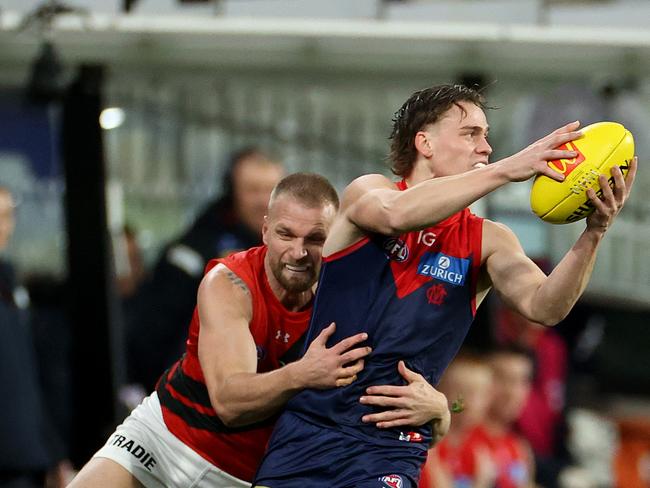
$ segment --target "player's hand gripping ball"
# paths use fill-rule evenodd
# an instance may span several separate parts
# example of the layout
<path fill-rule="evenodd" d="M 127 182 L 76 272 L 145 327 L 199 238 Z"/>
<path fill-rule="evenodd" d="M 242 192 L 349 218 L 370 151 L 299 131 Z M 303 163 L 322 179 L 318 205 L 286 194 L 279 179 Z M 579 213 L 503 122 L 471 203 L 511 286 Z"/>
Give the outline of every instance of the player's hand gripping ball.
<path fill-rule="evenodd" d="M 531 210 L 544 221 L 555 224 L 573 223 L 586 217 L 594 211 L 594 207 L 586 193 L 589 188 L 593 188 L 598 196 L 602 195 L 598 179 L 600 174 L 607 175 L 610 188 L 615 183 L 610 169 L 616 165 L 621 169 L 623 176 L 627 174 L 634 155 L 634 140 L 632 135 L 623 125 L 613 122 L 599 122 L 583 128 L 581 137 L 558 148 L 579 152 L 575 159 L 561 159 L 548 162 L 549 167 L 565 176 L 564 181 L 559 182 L 541 174 L 535 178 L 530 195 Z"/>

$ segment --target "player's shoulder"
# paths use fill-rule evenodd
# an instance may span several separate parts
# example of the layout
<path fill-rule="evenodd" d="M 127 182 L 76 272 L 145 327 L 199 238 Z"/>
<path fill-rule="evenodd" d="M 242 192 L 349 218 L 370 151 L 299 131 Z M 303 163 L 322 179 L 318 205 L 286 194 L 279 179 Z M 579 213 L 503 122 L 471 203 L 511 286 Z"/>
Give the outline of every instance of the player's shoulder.
<path fill-rule="evenodd" d="M 515 233 L 505 224 L 498 222 L 485 218 L 483 221 L 483 235 L 488 238 L 511 239 L 513 238 L 516 239 Z"/>
<path fill-rule="evenodd" d="M 347 186 L 346 190 L 350 188 L 364 188 L 387 187 L 395 188 L 395 184 L 389 178 L 382 174 L 373 173 L 363 175 L 356 178 Z"/>
<path fill-rule="evenodd" d="M 365 194 L 373 190 L 382 189 L 397 189 L 394 182 L 382 174 L 365 174 L 354 179 L 345 189 L 343 193 L 342 204 L 342 208 L 357 200 Z"/>
<path fill-rule="evenodd" d="M 483 250 L 486 257 L 496 251 L 502 251 L 506 250 L 519 252 L 521 247 L 520 241 L 512 229 L 503 223 L 493 221 L 485 218 L 483 222 L 482 234 Z"/>
<path fill-rule="evenodd" d="M 216 295 L 223 296 L 251 296 L 251 291 L 250 281 L 247 277 L 240 269 L 233 269 L 232 264 L 221 262 L 217 262 L 215 266 L 208 271 L 201 282 L 200 288 Z"/>

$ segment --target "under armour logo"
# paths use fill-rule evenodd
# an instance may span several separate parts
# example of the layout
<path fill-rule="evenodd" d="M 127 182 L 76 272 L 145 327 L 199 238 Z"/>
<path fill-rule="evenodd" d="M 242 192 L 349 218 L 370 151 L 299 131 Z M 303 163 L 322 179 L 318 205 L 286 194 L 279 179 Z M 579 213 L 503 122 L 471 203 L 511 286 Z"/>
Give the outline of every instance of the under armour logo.
<path fill-rule="evenodd" d="M 280 330 L 277 330 L 276 333 L 275 339 L 279 341 L 281 341 L 287 344 L 290 337 L 290 334 L 288 333 L 284 333 Z"/>

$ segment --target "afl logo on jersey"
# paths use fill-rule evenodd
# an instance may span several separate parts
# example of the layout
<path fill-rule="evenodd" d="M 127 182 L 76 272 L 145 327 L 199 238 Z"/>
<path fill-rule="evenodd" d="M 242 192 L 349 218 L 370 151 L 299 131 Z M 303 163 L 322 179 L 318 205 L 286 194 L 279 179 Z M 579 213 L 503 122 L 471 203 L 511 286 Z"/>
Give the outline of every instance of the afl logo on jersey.
<path fill-rule="evenodd" d="M 402 239 L 396 238 L 389 238 L 384 241 L 384 250 L 388 258 L 397 262 L 403 262 L 407 260 L 409 256 L 409 250 L 407 245 Z"/>
<path fill-rule="evenodd" d="M 383 482 L 387 486 L 391 488 L 403 488 L 403 481 L 400 475 L 391 474 L 393 475 L 386 475 L 379 478 L 379 481 Z"/>

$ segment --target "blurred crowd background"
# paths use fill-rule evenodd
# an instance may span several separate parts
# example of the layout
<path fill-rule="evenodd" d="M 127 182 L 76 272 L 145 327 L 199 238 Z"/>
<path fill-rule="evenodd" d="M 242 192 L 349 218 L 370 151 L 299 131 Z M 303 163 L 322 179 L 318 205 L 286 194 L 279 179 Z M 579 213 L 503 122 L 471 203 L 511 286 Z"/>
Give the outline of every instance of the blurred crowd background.
<path fill-rule="evenodd" d="M 493 296 L 480 311 L 466 344 L 476 355 L 496 345 L 524 348 L 533 360 L 530 389 L 512 423 L 535 451 L 539 487 L 650 487 L 650 204 L 644 200 L 650 192 L 650 3 L 646 0 L 83 0 L 56 1 L 0 0 L 0 322 L 0 370 L 7 409 L 0 427 L 0 486 L 9 486 L 16 473 L 48 473 L 49 486 L 58 486 L 92 454 L 180 352 L 206 259 L 258 243 L 261 219 L 270 188 L 284 172 L 315 171 L 328 177 L 339 190 L 360 173 L 388 173 L 385 163 L 392 114 L 412 91 L 444 81 L 481 86 L 487 98 L 493 160 L 513 153 L 553 129 L 577 118 L 585 125 L 602 120 L 620 121 L 634 134 L 640 167 L 634 192 L 602 246 L 589 288 L 567 320 L 551 331 L 512 315 Z M 511 226 L 528 254 L 549 271 L 585 225 L 550 226 L 531 214 L 528 198 L 530 183 L 512 184 L 474 204 L 475 212 Z"/>

